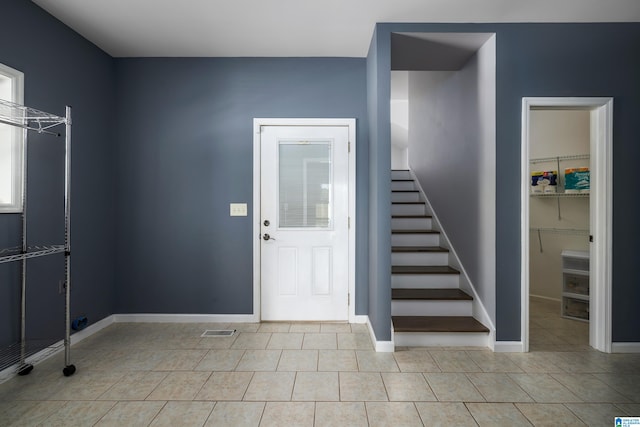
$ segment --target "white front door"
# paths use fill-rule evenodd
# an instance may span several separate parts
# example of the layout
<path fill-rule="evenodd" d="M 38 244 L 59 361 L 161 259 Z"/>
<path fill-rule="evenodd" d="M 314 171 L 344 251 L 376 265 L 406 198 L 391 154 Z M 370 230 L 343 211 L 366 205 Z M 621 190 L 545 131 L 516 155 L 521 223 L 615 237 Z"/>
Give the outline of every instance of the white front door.
<path fill-rule="evenodd" d="M 349 130 L 347 126 L 262 126 L 260 131 L 261 195 L 260 209 L 261 249 L 260 267 L 261 281 L 261 320 L 335 321 L 348 319 L 349 268 L 349 173 L 348 144 Z"/>

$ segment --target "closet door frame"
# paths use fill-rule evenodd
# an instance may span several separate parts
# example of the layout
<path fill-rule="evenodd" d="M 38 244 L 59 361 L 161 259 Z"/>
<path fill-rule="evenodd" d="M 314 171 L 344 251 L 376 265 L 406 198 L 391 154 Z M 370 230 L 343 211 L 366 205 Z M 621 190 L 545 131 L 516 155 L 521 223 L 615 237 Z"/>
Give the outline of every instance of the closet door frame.
<path fill-rule="evenodd" d="M 613 191 L 612 182 L 613 169 L 612 156 L 613 134 L 613 97 L 523 97 L 522 102 L 521 157 L 521 337 L 522 352 L 529 352 L 529 265 L 530 259 L 529 246 L 530 240 L 529 183 L 526 178 L 529 174 L 530 146 L 530 111 L 535 108 L 590 110 L 591 144 L 590 150 L 591 162 L 590 229 L 591 236 L 590 251 L 591 255 L 590 270 L 590 308 L 589 341 L 590 346 L 600 351 L 608 353 L 612 352 L 612 310 L 611 306 L 612 284 L 612 204 Z"/>

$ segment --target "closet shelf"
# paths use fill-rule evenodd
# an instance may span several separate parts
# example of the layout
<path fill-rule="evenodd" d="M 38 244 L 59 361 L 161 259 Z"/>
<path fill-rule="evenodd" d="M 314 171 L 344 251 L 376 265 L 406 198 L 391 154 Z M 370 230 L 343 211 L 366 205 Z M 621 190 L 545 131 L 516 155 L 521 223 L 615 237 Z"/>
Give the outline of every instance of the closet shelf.
<path fill-rule="evenodd" d="M 590 235 L 590 231 L 587 229 L 560 228 L 559 228 L 530 228 L 530 232 L 546 232 L 551 233 L 568 234 L 583 235 L 587 236 Z"/>
<path fill-rule="evenodd" d="M 530 197 L 545 198 L 587 198 L 591 195 L 588 193 L 566 193 L 563 192 L 559 193 L 530 193 Z"/>
<path fill-rule="evenodd" d="M 47 129 L 60 125 L 69 124 L 67 118 L 48 113 L 32 108 L 0 99 L 0 123 L 2 123 L 35 131 L 39 133 L 45 133 L 60 136 L 58 132 L 52 132 Z"/>
<path fill-rule="evenodd" d="M 530 163 L 533 164 L 538 163 L 542 163 L 554 161 L 577 160 L 587 159 L 591 158 L 589 154 L 582 154 L 580 155 L 572 155 L 560 156 L 540 158 L 536 158 L 530 159 Z"/>
<path fill-rule="evenodd" d="M 64 245 L 39 245 L 35 246 L 29 246 L 24 254 L 21 247 L 17 247 L 0 249 L 0 263 L 4 263 L 38 257 L 59 253 L 63 253 L 65 249 Z"/>

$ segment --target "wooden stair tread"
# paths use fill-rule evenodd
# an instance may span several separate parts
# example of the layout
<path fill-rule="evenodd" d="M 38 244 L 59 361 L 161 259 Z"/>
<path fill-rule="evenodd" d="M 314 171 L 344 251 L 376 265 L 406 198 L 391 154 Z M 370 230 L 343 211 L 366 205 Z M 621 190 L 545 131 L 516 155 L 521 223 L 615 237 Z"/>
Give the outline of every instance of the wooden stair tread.
<path fill-rule="evenodd" d="M 437 246 L 392 246 L 392 252 L 400 253 L 409 252 L 435 252 L 433 253 L 442 252 L 449 252 L 449 250 L 445 248 Z"/>
<path fill-rule="evenodd" d="M 474 299 L 468 294 L 460 289 L 414 289 L 409 288 L 405 289 L 392 289 L 392 300 L 435 300 L 458 301 L 470 301 Z"/>
<path fill-rule="evenodd" d="M 481 323 L 472 317 L 462 316 L 392 316 L 394 332 L 472 332 L 486 333 L 490 331 Z"/>
<path fill-rule="evenodd" d="M 396 230 L 392 230 L 392 234 L 440 234 L 440 232 L 435 230 L 415 229 L 411 230 L 405 229 L 398 229 Z"/>
<path fill-rule="evenodd" d="M 392 266 L 392 274 L 459 274 L 459 271 L 449 266 Z"/>

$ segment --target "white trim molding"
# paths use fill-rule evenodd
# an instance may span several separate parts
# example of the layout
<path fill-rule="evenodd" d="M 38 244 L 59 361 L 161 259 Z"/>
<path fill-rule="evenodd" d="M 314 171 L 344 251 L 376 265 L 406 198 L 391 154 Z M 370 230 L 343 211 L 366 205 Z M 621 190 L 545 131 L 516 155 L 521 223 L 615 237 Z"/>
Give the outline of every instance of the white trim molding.
<path fill-rule="evenodd" d="M 607 97 L 523 97 L 522 102 L 521 156 L 521 338 L 524 352 L 529 351 L 529 262 L 530 258 L 529 247 L 529 196 L 530 192 L 528 178 L 529 174 L 530 128 L 530 110 L 535 109 L 570 109 L 587 110 L 591 112 L 591 184 L 590 207 L 590 232 L 593 238 L 590 248 L 590 311 L 589 344 L 596 349 L 607 353 L 612 351 L 612 310 L 611 306 L 612 284 L 612 217 L 613 195 L 613 98 Z"/>
<path fill-rule="evenodd" d="M 640 353 L 640 342 L 613 342 L 611 350 L 612 353 Z"/>
<path fill-rule="evenodd" d="M 502 353 L 515 352 L 519 353 L 524 352 L 524 346 L 522 341 L 496 341 L 494 345 L 493 351 L 497 353 Z"/>
<path fill-rule="evenodd" d="M 118 314 L 114 315 L 116 323 L 256 323 L 260 321 L 252 314 L 149 314 L 145 313 L 143 314 Z"/>
<path fill-rule="evenodd" d="M 261 247 L 259 238 L 260 234 L 261 202 L 260 190 L 261 186 L 261 167 L 260 162 L 261 126 L 344 126 L 348 127 L 349 143 L 349 202 L 348 210 L 350 221 L 348 240 L 348 290 L 350 297 L 347 320 L 351 323 L 359 323 L 355 311 L 356 292 L 355 288 L 356 250 L 356 140 L 356 119 L 352 118 L 253 118 L 253 125 L 253 233 L 255 237 L 253 243 L 253 315 L 256 321 L 260 321 L 261 317 L 260 308 L 261 302 L 260 251 Z"/>

